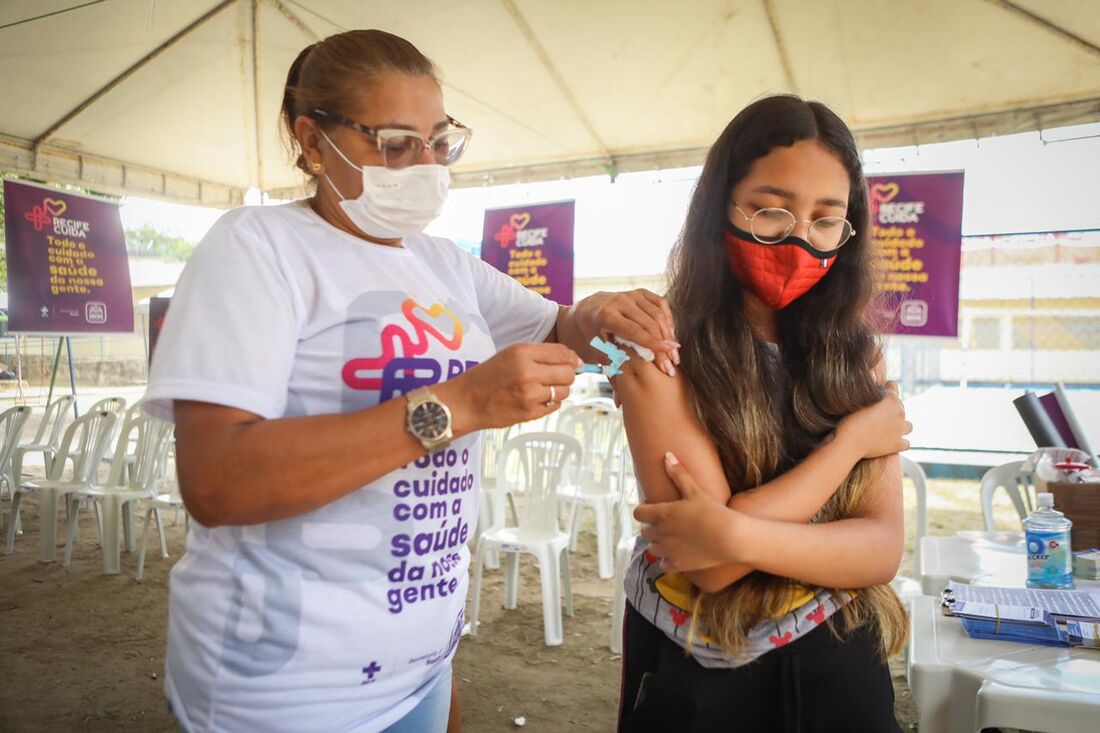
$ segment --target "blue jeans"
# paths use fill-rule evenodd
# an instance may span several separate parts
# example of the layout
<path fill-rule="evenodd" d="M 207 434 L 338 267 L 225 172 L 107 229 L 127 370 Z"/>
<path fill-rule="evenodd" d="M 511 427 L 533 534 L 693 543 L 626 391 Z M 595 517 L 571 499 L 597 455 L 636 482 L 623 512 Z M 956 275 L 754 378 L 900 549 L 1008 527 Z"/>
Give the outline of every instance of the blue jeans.
<path fill-rule="evenodd" d="M 435 678 L 425 684 L 430 688 L 421 702 L 404 717 L 384 730 L 383 733 L 445 733 L 449 718 L 452 683 L 452 668 L 449 663 Z"/>
<path fill-rule="evenodd" d="M 452 668 L 449 663 L 446 668 L 425 685 L 430 688 L 424 698 L 404 717 L 384 730 L 383 733 L 445 733 L 449 719 L 452 681 Z M 167 708 L 182 733 L 186 733 L 186 729 L 175 715 L 170 701 L 166 698 Z"/>

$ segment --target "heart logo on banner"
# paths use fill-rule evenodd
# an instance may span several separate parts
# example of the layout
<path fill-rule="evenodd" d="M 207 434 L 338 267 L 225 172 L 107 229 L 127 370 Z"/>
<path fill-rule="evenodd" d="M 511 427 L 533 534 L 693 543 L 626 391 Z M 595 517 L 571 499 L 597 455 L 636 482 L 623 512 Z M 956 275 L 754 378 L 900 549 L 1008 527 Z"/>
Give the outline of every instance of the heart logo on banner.
<path fill-rule="evenodd" d="M 60 217 L 67 209 L 66 201 L 46 198 L 43 202 L 44 207 L 49 214 L 54 217 Z"/>
<path fill-rule="evenodd" d="M 521 230 L 531 221 L 531 214 L 526 212 L 521 214 L 513 214 L 510 219 L 511 226 L 516 230 Z"/>
<path fill-rule="evenodd" d="M 889 183 L 880 183 L 872 185 L 871 194 L 871 198 L 880 203 L 884 203 L 892 201 L 900 192 L 900 188 L 899 184 L 895 182 Z"/>

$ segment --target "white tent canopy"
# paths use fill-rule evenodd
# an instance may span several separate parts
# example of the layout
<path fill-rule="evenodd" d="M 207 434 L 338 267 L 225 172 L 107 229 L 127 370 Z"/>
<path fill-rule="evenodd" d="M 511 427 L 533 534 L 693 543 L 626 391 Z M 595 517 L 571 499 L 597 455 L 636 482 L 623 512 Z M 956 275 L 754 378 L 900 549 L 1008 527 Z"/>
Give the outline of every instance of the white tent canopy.
<path fill-rule="evenodd" d="M 457 186 L 697 164 L 733 113 L 760 93 L 787 90 L 826 101 L 849 120 L 864 146 L 904 145 L 999 134 L 1100 120 L 1100 5 L 1094 0 L 685 0 L 370 0 L 3 0 L 0 4 L 0 169 L 107 191 L 212 206 L 238 205 L 249 187 L 284 196 L 303 184 L 281 142 L 277 119 L 286 70 L 301 48 L 319 38 L 351 28 L 379 27 L 409 38 L 441 66 L 448 112 L 476 130 L 471 149 L 454 171 Z"/>

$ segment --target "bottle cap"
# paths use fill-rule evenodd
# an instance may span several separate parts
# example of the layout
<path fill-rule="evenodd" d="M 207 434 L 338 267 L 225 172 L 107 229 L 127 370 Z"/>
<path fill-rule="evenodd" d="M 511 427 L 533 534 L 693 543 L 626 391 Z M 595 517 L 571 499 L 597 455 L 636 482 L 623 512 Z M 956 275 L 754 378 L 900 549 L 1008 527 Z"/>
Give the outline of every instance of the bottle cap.
<path fill-rule="evenodd" d="M 1053 493 L 1042 492 L 1037 494 L 1038 505 L 1047 508 L 1053 508 L 1054 502 Z"/>

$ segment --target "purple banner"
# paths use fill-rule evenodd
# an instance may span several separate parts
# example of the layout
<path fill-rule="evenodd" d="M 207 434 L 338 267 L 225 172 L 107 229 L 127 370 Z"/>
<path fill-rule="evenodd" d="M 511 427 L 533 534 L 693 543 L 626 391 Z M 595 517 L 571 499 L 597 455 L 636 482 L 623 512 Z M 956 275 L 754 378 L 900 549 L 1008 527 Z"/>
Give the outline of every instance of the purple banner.
<path fill-rule="evenodd" d="M 132 332 L 134 328 L 133 302 L 124 237 L 117 204 L 35 185 L 5 179 L 4 186 L 5 228 L 9 294 L 9 331 L 47 333 Z"/>
<path fill-rule="evenodd" d="M 573 268 L 575 201 L 560 202 L 486 210 L 481 251 L 483 260 L 512 277 L 527 288 L 562 305 L 571 305 L 573 301 Z"/>
<path fill-rule="evenodd" d="M 896 334 L 947 337 L 958 337 L 959 286 L 961 259 L 961 233 L 964 175 L 959 171 L 951 172 L 868 176 L 872 226 L 871 239 L 881 258 L 886 295 L 882 320 L 890 324 L 889 331 Z"/>

